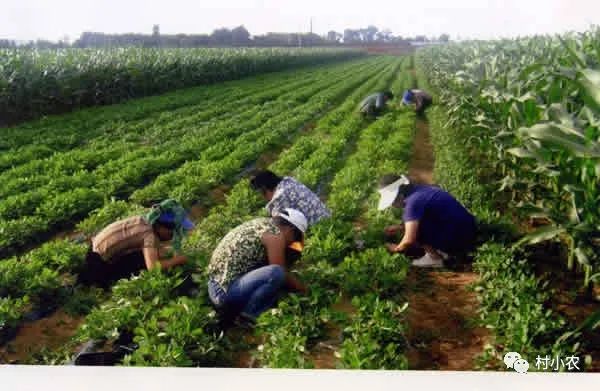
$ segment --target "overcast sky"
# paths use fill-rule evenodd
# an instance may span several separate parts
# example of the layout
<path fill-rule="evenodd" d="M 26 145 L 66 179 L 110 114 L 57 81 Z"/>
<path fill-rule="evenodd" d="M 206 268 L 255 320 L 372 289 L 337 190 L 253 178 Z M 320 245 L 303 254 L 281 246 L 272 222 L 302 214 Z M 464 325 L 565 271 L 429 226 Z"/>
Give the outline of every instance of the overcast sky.
<path fill-rule="evenodd" d="M 490 38 L 584 30 L 592 24 L 600 25 L 600 0 L 438 0 L 396 1 L 381 0 L 363 1 L 347 0 L 262 0 L 95 0 L 0 0 L 0 38 L 27 40 L 40 38 L 57 40 L 67 35 L 74 41 L 83 31 L 114 33 L 138 32 L 151 34 L 152 24 L 159 24 L 161 33 L 209 33 L 217 27 L 233 27 L 243 24 L 251 34 L 261 34 L 272 31 L 283 32 L 309 31 L 310 18 L 313 17 L 313 31 L 320 35 L 332 30 L 343 32 L 343 28 L 360 28 L 372 24 L 381 29 L 388 28 L 396 35 L 407 36 L 421 35 L 436 36 L 446 32 L 453 38 Z"/>

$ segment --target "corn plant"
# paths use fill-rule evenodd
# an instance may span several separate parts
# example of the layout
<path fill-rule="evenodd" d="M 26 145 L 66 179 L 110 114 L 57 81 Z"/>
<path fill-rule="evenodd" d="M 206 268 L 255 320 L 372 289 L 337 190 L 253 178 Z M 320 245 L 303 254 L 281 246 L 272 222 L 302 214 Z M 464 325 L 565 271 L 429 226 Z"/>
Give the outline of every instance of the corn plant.
<path fill-rule="evenodd" d="M 117 103 L 131 98 L 156 94 L 180 88 L 225 81 L 246 76 L 312 64 L 343 60 L 364 55 L 361 51 L 326 49 L 284 49 L 280 48 L 262 49 L 245 48 L 239 49 L 180 49 L 115 48 L 111 49 L 70 49 L 48 50 L 26 49 L 0 49 L 0 117 L 7 122 L 89 106 Z"/>
<path fill-rule="evenodd" d="M 469 135 L 465 141 L 471 148 L 473 157 L 484 162 L 482 176 L 497 181 L 496 189 L 509 208 L 518 208 L 520 214 L 542 222 L 542 227 L 526 236 L 519 244 L 532 244 L 548 240 L 559 240 L 565 244 L 568 250 L 567 266 L 572 270 L 576 262 L 585 273 L 584 284 L 589 284 L 590 278 L 600 261 L 600 216 L 597 206 L 600 196 L 598 184 L 600 177 L 600 74 L 598 70 L 600 63 L 600 30 L 596 29 L 583 33 L 486 42 L 472 42 L 419 51 L 418 58 L 427 75 L 429 83 L 437 90 L 448 111 L 448 126 L 468 129 Z"/>

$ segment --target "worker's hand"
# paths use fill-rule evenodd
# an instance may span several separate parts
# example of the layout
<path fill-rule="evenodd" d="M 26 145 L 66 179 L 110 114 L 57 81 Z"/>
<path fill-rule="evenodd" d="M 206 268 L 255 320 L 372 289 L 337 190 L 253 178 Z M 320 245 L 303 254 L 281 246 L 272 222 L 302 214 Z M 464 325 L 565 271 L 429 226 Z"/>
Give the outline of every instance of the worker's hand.
<path fill-rule="evenodd" d="M 393 243 L 386 243 L 386 247 L 389 252 L 393 254 L 398 252 L 397 248 L 397 244 Z"/>

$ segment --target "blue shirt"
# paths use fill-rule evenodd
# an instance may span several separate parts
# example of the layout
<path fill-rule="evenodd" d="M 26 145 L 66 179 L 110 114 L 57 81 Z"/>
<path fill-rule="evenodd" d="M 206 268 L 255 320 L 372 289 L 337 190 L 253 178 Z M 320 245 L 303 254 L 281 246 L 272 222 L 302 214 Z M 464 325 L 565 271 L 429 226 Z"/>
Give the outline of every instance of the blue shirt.
<path fill-rule="evenodd" d="M 448 193 L 434 186 L 416 185 L 406 198 L 403 213 L 403 222 L 419 220 L 418 242 L 429 245 L 435 248 L 448 252 L 465 245 L 467 241 L 473 239 L 475 232 L 475 218 L 453 197 Z"/>
<path fill-rule="evenodd" d="M 312 225 L 321 219 L 330 216 L 330 212 L 316 194 L 303 184 L 290 177 L 284 177 L 275 189 L 273 197 L 265 207 L 271 215 L 286 208 L 292 208 L 298 210 L 304 214 L 309 225 Z"/>

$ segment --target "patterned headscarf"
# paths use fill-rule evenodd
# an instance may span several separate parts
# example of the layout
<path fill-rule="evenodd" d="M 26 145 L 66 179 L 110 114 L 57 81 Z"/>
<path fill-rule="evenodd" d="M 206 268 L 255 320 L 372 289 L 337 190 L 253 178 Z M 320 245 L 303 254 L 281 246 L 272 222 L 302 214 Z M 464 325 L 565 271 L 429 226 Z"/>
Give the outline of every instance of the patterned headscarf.
<path fill-rule="evenodd" d="M 159 204 L 155 204 L 150 211 L 144 217 L 147 222 L 152 225 L 162 221 L 172 223 L 175 225 L 173 232 L 172 246 L 175 251 L 179 252 L 181 249 L 181 242 L 187 231 L 186 229 L 191 223 L 187 217 L 187 212 L 175 199 L 166 199 Z"/>

